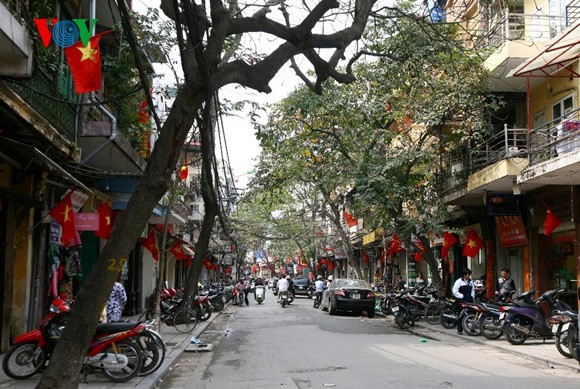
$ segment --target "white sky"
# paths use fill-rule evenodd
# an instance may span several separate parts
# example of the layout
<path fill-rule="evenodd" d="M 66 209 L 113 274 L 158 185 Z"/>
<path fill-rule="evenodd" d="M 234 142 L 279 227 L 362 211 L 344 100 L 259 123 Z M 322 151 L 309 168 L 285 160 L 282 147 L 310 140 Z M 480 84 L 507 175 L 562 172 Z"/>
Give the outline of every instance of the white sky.
<path fill-rule="evenodd" d="M 259 144 L 254 134 L 254 129 L 246 113 L 239 113 L 238 117 L 223 117 L 224 128 L 228 152 L 233 174 L 236 180 L 236 186 L 242 188 L 246 186 L 251 175 L 247 173 L 254 169 L 256 160 L 260 152 Z M 232 101 L 251 100 L 265 105 L 278 102 L 294 89 L 300 82 L 294 71 L 289 68 L 289 61 L 271 82 L 272 92 L 268 94 L 260 93 L 253 90 L 243 88 L 236 85 L 231 85 L 221 89 L 219 93 L 220 98 Z M 145 13 L 147 7 L 158 7 L 161 0 L 133 0 L 133 9 L 138 12 Z M 268 119 L 264 117 L 262 123 Z M 258 0 L 256 4 L 262 4 Z"/>

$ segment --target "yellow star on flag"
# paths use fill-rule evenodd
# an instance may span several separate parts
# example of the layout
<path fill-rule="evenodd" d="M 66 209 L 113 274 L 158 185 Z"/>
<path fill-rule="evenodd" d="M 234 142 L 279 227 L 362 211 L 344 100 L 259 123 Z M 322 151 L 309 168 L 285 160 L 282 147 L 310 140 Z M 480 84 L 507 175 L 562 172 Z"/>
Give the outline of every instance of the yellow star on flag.
<path fill-rule="evenodd" d="M 95 60 L 94 56 L 97 52 L 97 50 L 92 48 L 90 41 L 86 47 L 77 47 L 77 48 L 82 54 L 82 56 L 80 60 L 81 62 L 86 60 L 89 59 L 93 62 L 95 62 Z"/>
<path fill-rule="evenodd" d="M 477 243 L 473 240 L 469 240 L 467 243 L 467 245 L 471 248 L 473 248 L 477 246 Z"/>
<path fill-rule="evenodd" d="M 64 222 L 70 221 L 71 220 L 69 214 L 72 209 L 70 207 L 66 206 L 65 207 L 64 218 Z"/>
<path fill-rule="evenodd" d="M 112 223 L 110 223 L 111 217 L 109 216 L 107 216 L 105 217 L 106 221 L 106 225 L 108 226 Z"/>

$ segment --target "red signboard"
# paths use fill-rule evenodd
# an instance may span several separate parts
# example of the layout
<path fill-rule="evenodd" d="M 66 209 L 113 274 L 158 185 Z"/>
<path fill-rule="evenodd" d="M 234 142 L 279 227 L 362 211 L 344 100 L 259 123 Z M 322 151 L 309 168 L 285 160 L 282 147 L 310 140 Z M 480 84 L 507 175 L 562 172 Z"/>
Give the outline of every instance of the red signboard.
<path fill-rule="evenodd" d="M 99 213 L 74 213 L 75 223 L 76 227 L 78 231 L 99 231 Z"/>
<path fill-rule="evenodd" d="M 528 244 L 527 236 L 524 224 L 521 215 L 517 215 L 513 216 L 495 216 L 495 219 L 499 237 L 500 245 L 504 248 L 514 247 L 526 245 Z"/>

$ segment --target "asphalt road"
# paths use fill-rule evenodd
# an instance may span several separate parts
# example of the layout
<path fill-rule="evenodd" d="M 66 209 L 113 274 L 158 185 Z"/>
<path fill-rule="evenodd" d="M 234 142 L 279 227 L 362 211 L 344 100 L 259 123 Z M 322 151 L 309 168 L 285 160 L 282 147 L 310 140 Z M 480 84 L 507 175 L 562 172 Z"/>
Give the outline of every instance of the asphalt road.
<path fill-rule="evenodd" d="M 350 314 L 331 316 L 326 312 L 313 309 L 311 300 L 299 298 L 286 308 L 279 307 L 269 290 L 264 304 L 258 305 L 251 298 L 249 307 L 228 306 L 200 337 L 204 342 L 214 344 L 212 351 L 183 353 L 159 383 L 158 388 L 272 388 L 276 387 L 311 388 L 335 387 L 340 388 L 503 388 L 579 388 L 580 376 L 571 370 L 554 368 L 487 346 L 471 342 L 468 337 L 461 338 L 438 333 L 417 335 L 394 327 L 391 318 L 376 317 L 371 319 Z"/>

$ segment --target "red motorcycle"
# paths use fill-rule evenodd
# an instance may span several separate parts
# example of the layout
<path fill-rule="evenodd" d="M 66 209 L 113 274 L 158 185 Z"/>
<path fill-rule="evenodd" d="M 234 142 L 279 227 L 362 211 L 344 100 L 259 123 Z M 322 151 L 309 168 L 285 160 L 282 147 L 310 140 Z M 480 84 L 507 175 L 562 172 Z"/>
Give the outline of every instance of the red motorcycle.
<path fill-rule="evenodd" d="M 137 336 L 145 330 L 146 326 L 138 322 L 126 323 L 117 323 L 99 324 L 95 334 L 89 346 L 83 365 L 84 381 L 86 381 L 86 375 L 94 369 L 101 369 L 105 377 L 114 382 L 127 382 L 139 373 L 142 363 L 142 350 L 133 337 Z M 38 328 L 17 337 L 3 359 L 2 367 L 6 375 L 15 379 L 24 379 L 32 376 L 44 368 L 50 358 L 66 324 L 66 318 L 70 308 L 63 300 L 57 299 L 52 302 L 48 315 L 42 321 Z"/>

